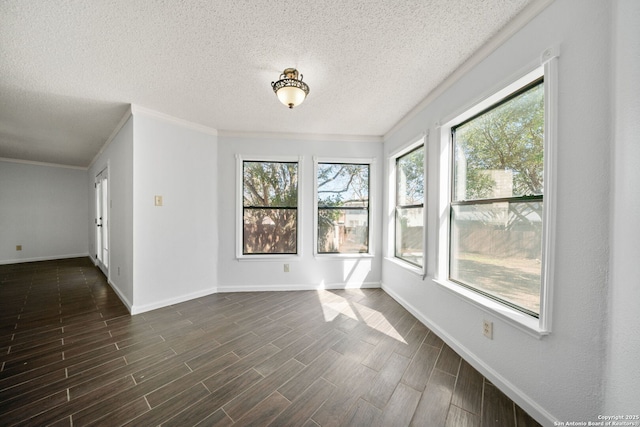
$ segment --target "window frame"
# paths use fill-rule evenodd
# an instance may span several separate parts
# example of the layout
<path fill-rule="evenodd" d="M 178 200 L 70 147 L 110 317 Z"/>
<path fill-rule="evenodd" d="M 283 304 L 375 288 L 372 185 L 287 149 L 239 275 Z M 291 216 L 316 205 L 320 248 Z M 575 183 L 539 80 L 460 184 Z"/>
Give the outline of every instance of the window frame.
<path fill-rule="evenodd" d="M 455 186 L 451 184 L 451 189 L 449 205 L 449 216 L 450 226 L 454 213 L 454 207 L 461 207 L 487 205 L 498 203 L 518 204 L 527 203 L 541 203 L 544 208 L 544 193 L 529 195 L 520 195 L 505 197 L 477 198 L 467 198 L 460 200 L 456 200 L 455 190 Z M 457 129 L 495 110 L 521 95 L 537 87 L 541 87 L 544 91 L 544 74 L 539 77 L 471 117 L 451 127 L 451 152 L 455 154 L 456 144 L 456 133 Z M 452 225 L 449 228 L 449 260 L 448 275 L 447 279 L 458 284 L 511 307 L 535 318 L 539 318 L 539 314 L 497 295 L 493 295 L 487 291 L 474 285 L 452 277 L 452 261 L 451 244 L 454 234 Z M 451 175 L 450 179 L 452 183 L 456 180 L 456 155 L 451 155 Z"/>
<path fill-rule="evenodd" d="M 424 279 L 427 271 L 427 222 L 428 178 L 428 134 L 424 133 L 412 138 L 409 142 L 399 149 L 391 153 L 388 157 L 389 201 L 388 224 L 388 246 L 386 259 L 411 272 L 420 276 Z M 419 149 L 421 146 L 424 150 L 424 163 L 423 168 L 424 172 L 423 187 L 423 230 L 422 241 L 423 249 L 422 266 L 410 262 L 400 257 L 396 257 L 396 237 L 397 233 L 396 226 L 396 213 L 398 208 L 397 201 L 397 163 L 398 159 Z"/>
<path fill-rule="evenodd" d="M 313 225 L 314 229 L 313 250 L 314 257 L 319 258 L 367 258 L 372 257 L 376 254 L 374 250 L 375 244 L 374 232 L 376 199 L 375 186 L 376 178 L 375 158 L 357 158 L 335 157 L 317 157 L 313 156 L 314 172 L 314 187 L 313 206 L 314 212 Z M 339 164 L 368 165 L 369 169 L 368 208 L 368 248 L 367 252 L 349 253 L 327 253 L 318 251 L 319 230 L 318 226 L 319 220 L 318 189 L 318 172 L 319 164 Z"/>
<path fill-rule="evenodd" d="M 297 260 L 301 258 L 303 254 L 303 238 L 302 228 L 303 208 L 302 204 L 303 196 L 303 156 L 251 156 L 238 154 L 236 157 L 236 260 L 243 261 L 251 260 L 255 261 L 284 260 Z M 271 253 L 248 254 L 244 253 L 244 162 L 281 163 L 297 163 L 297 204 L 296 209 L 297 213 L 296 218 L 296 253 Z"/>
<path fill-rule="evenodd" d="M 556 172 L 557 108 L 557 69 L 558 47 L 551 47 L 543 53 L 540 61 L 530 65 L 491 91 L 479 101 L 474 102 L 460 113 L 443 121 L 443 125 L 439 126 L 441 145 L 440 149 L 439 228 L 436 245 L 438 249 L 436 267 L 435 281 L 449 291 L 490 314 L 498 316 L 513 326 L 537 338 L 551 334 L 551 323 L 553 284 L 553 251 L 555 246 Z M 450 245 L 453 175 L 453 151 L 452 128 L 461 124 L 496 106 L 534 82 L 543 77 L 544 103 L 544 164 L 543 168 L 544 194 L 542 229 L 542 245 L 540 307 L 538 317 L 534 316 L 449 279 L 450 271 Z"/>

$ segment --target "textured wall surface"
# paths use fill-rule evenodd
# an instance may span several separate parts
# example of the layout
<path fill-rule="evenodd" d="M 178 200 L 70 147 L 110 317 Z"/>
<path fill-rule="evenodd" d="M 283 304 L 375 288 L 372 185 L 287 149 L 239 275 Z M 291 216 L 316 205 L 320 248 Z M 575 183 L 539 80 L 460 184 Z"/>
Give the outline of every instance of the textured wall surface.
<path fill-rule="evenodd" d="M 130 309 L 133 303 L 133 119 L 129 118 L 107 146 L 103 150 L 89 169 L 87 184 L 90 197 L 88 222 L 90 255 L 95 256 L 96 235 L 94 222 L 96 205 L 94 184 L 96 176 L 103 170 L 108 167 L 109 179 L 109 211 L 110 225 L 109 230 L 110 242 L 108 279 L 120 297 Z"/>
<path fill-rule="evenodd" d="M 215 171 L 217 160 L 217 137 L 214 133 L 207 133 L 155 116 L 143 113 L 134 107 L 133 111 L 134 133 L 133 152 L 134 176 L 133 185 L 134 313 L 148 310 L 208 294 L 215 291 L 217 257 L 217 181 Z M 162 206 L 155 206 L 155 195 L 163 196 Z"/>
<path fill-rule="evenodd" d="M 640 325 L 638 305 L 640 298 L 640 288 L 638 284 L 640 276 L 640 205 L 640 146 L 638 136 L 640 132 L 640 102 L 638 96 L 640 90 L 640 33 L 637 28 L 640 21 L 640 2 L 632 0 L 616 0 L 614 20 L 614 39 L 615 43 L 613 106 L 615 112 L 613 125 L 612 194 L 611 214 L 612 218 L 610 278 L 608 366 L 606 382 L 606 414 L 640 414 L 640 371 L 639 367 L 640 343 Z"/>
<path fill-rule="evenodd" d="M 609 251 L 610 143 L 611 19 L 611 4 L 599 1 L 557 0 L 508 41 L 434 100 L 385 142 L 385 152 L 392 152 L 410 141 L 420 131 L 429 130 L 428 277 L 425 281 L 388 261 L 383 262 L 383 286 L 433 327 L 455 348 L 459 350 L 493 381 L 503 387 L 514 400 L 543 423 L 552 425 L 554 421 L 596 421 L 604 406 L 605 358 L 607 351 L 607 292 Z M 541 338 L 532 337 L 490 311 L 486 311 L 430 279 L 436 271 L 437 235 L 441 212 L 437 209 L 442 186 L 438 170 L 442 148 L 437 123 L 444 123 L 508 83 L 524 70 L 540 62 L 541 53 L 553 46 L 559 46 L 556 160 L 555 244 L 553 248 L 554 265 L 551 334 Z M 480 332 L 483 319 L 494 321 L 494 339 L 488 341 Z"/>

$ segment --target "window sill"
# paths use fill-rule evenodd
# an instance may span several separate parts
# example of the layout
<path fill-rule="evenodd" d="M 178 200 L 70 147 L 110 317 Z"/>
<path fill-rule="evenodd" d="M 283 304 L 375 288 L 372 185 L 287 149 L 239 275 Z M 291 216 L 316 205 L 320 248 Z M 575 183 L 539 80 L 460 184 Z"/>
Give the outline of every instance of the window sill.
<path fill-rule="evenodd" d="M 439 284 L 446 290 L 468 302 L 491 315 L 495 315 L 514 327 L 540 340 L 544 336 L 549 335 L 550 331 L 544 329 L 540 327 L 540 319 L 528 315 L 518 311 L 466 288 L 450 281 L 433 279 L 435 283 Z"/>
<path fill-rule="evenodd" d="M 240 262 L 252 261 L 263 262 L 270 262 L 291 261 L 300 261 L 301 257 L 301 254 L 293 255 L 285 254 L 281 255 L 273 254 L 267 254 L 263 255 L 250 255 L 236 256 L 236 260 Z"/>
<path fill-rule="evenodd" d="M 368 253 L 324 253 L 322 254 L 314 254 L 314 258 L 321 260 L 350 259 L 374 258 L 374 254 Z"/>
<path fill-rule="evenodd" d="M 390 262 L 417 276 L 421 277 L 424 281 L 426 274 L 423 268 L 414 265 L 402 260 L 395 257 L 385 257 L 385 260 Z"/>

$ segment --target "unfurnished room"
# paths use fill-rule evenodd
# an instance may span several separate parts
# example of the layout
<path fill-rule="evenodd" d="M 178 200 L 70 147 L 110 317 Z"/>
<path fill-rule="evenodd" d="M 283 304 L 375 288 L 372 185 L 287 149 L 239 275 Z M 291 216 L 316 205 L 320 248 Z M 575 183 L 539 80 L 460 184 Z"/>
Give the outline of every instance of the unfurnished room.
<path fill-rule="evenodd" d="M 338 0 L 299 1 L 6 0 L 0 1 L 0 426 L 414 426 L 418 427 L 559 426 L 640 426 L 640 167 L 640 2 L 633 0 Z"/>

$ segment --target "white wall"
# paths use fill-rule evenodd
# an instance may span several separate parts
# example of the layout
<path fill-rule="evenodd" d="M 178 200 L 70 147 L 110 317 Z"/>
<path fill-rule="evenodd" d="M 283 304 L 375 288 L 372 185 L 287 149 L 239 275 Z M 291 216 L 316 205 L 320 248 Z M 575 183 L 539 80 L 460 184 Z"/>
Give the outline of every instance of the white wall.
<path fill-rule="evenodd" d="M 637 414 L 640 391 L 637 363 L 640 348 L 637 315 L 639 265 L 638 220 L 640 216 L 638 120 L 638 3 L 633 0 L 557 0 L 530 23 L 384 141 L 384 145 L 372 142 L 328 141 L 220 136 L 175 120 L 141 111 L 128 121 L 88 171 L 0 162 L 0 263 L 95 253 L 93 177 L 108 164 L 110 177 L 111 250 L 109 280 L 134 314 L 217 291 L 295 289 L 383 284 L 386 289 L 543 424 L 559 421 L 597 421 L 597 415 L 610 413 Z M 447 291 L 432 280 L 435 267 L 439 143 L 435 124 L 472 104 L 555 44 L 560 44 L 556 243 L 552 334 L 538 340 Z M 237 261 L 236 256 L 236 154 L 255 156 L 303 155 L 302 258 L 289 262 L 292 272 L 284 274 L 282 261 Z M 376 158 L 378 194 L 372 194 L 375 258 L 317 260 L 313 255 L 313 156 Z M 425 281 L 383 258 L 388 228 L 384 204 L 386 156 L 429 128 L 428 275 Z M 482 318 L 494 321 L 494 340 L 488 340 L 481 335 Z M 163 195 L 163 207 L 153 206 L 155 195 Z M 15 252 L 15 244 L 23 244 L 23 252 Z"/>
<path fill-rule="evenodd" d="M 85 184 L 87 173 L 83 170 L 61 167 L 0 161 L 0 263 L 3 264 L 88 255 L 86 219 L 88 215 L 88 192 Z M 22 245 L 22 251 L 16 251 L 16 245 Z"/>
<path fill-rule="evenodd" d="M 109 202 L 109 262 L 108 281 L 130 310 L 133 304 L 133 273 L 134 269 L 133 260 L 133 118 L 130 117 L 112 140 L 104 149 L 89 168 L 87 183 L 89 195 L 88 233 L 90 253 L 93 258 L 96 254 L 95 241 L 95 193 L 94 184 L 96 175 L 108 166 L 109 178 L 108 192 Z"/>
<path fill-rule="evenodd" d="M 378 142 L 297 140 L 289 138 L 267 138 L 233 137 L 220 135 L 218 157 L 218 170 L 219 194 L 218 201 L 219 227 L 219 264 L 224 266 L 218 272 L 218 290 L 223 291 L 306 289 L 315 289 L 319 287 L 356 287 L 379 286 L 381 278 L 381 203 L 382 166 L 381 162 L 382 144 Z M 300 224 L 302 228 L 302 242 L 297 243 L 302 256 L 297 260 L 236 260 L 236 222 L 240 214 L 236 212 L 236 155 L 273 158 L 279 156 L 303 156 L 302 175 L 299 180 L 303 197 Z M 329 158 L 375 158 L 377 174 L 374 185 L 379 191 L 370 195 L 375 217 L 371 224 L 375 238 L 373 242 L 375 256 L 371 258 L 315 258 L 313 254 L 313 212 L 314 156 Z M 290 272 L 285 273 L 283 266 L 285 262 L 290 264 Z"/>
<path fill-rule="evenodd" d="M 386 141 L 385 153 L 392 152 L 420 132 L 429 129 L 428 224 L 429 277 L 424 281 L 388 261 L 383 261 L 383 286 L 428 324 L 491 380 L 503 388 L 508 395 L 545 425 L 552 425 L 554 420 L 595 421 L 603 411 L 604 360 L 606 351 L 609 206 L 610 73 L 611 47 L 611 7 L 609 2 L 597 0 L 557 0 L 521 30 L 421 111 Z M 554 292 L 552 334 L 540 339 L 520 330 L 448 291 L 432 280 L 435 264 L 437 224 L 439 139 L 435 124 L 460 113 L 538 58 L 544 50 L 556 44 L 560 44 L 557 160 L 557 201 Z M 488 340 L 480 333 L 483 318 L 494 322 L 494 340 Z"/>
<path fill-rule="evenodd" d="M 217 152 L 215 132 L 134 107 L 133 192 L 133 245 L 134 249 L 133 298 L 132 314 L 138 313 L 205 295 L 215 292 L 217 257 Z M 163 196 L 163 206 L 154 206 L 154 195 Z"/>
<path fill-rule="evenodd" d="M 640 30 L 640 2 L 633 0 L 615 0 L 613 35 L 614 43 L 614 85 L 612 93 L 614 110 L 612 165 L 612 198 L 611 213 L 612 219 L 609 299 L 609 339 L 606 378 L 606 401 L 605 412 L 612 414 L 640 414 L 640 323 L 638 319 L 640 296 L 640 201 L 640 119 Z"/>

